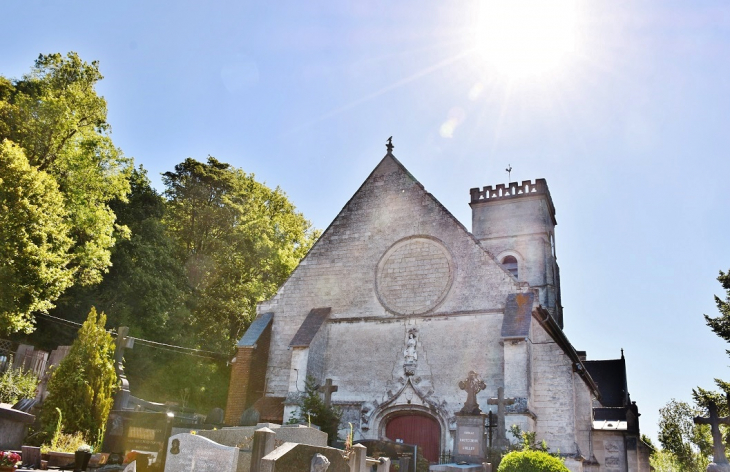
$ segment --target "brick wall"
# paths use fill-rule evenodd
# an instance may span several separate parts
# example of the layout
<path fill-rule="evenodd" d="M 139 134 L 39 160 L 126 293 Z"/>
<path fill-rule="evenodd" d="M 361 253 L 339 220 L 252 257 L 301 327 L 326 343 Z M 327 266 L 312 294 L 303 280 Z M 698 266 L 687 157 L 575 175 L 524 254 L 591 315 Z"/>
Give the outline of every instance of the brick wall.
<path fill-rule="evenodd" d="M 227 425 L 238 425 L 241 414 L 248 408 L 254 404 L 256 400 L 263 396 L 266 385 L 266 369 L 271 336 L 271 326 L 264 330 L 255 347 L 247 346 L 239 346 L 236 356 L 236 362 L 232 363 L 225 419 Z"/>

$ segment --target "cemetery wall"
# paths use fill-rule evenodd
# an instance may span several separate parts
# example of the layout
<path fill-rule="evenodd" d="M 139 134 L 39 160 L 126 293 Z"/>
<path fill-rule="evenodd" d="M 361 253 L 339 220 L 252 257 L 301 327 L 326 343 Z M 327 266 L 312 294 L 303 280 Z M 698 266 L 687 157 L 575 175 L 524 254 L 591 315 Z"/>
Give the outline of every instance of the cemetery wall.
<path fill-rule="evenodd" d="M 561 453 L 576 453 L 575 416 L 575 399 L 573 373 L 570 359 L 537 322 L 532 323 L 532 352 L 533 392 L 531 404 L 537 417 L 536 428 L 538 440 L 546 440 L 551 450 L 560 449 Z"/>
<path fill-rule="evenodd" d="M 259 305 L 259 313 L 273 311 L 274 316 L 268 375 L 268 385 L 271 395 L 285 396 L 287 392 L 291 352 L 288 345 L 310 310 L 317 307 L 332 307 L 330 321 L 337 322 L 367 318 L 389 323 L 405 323 L 408 317 L 419 313 L 425 307 L 425 315 L 436 317 L 501 313 L 508 293 L 527 290 L 508 274 L 445 209 L 394 160 L 386 157 L 347 204 L 274 298 Z M 434 303 L 433 293 L 426 293 L 427 299 L 399 298 L 395 283 L 428 283 L 437 288 L 447 278 L 449 283 Z M 417 246 L 425 248 L 422 256 L 416 255 L 416 262 L 397 258 Z M 345 336 L 354 344 L 371 342 L 373 338 L 366 338 L 354 330 Z M 444 323 L 444 337 L 458 336 L 464 332 L 449 329 L 452 325 Z M 395 248 L 392 260 L 381 261 L 384 255 Z M 438 277 L 433 278 L 434 261 L 438 261 Z M 392 341 L 387 341 L 391 352 L 397 351 Z M 330 342 L 338 336 L 330 335 Z"/>

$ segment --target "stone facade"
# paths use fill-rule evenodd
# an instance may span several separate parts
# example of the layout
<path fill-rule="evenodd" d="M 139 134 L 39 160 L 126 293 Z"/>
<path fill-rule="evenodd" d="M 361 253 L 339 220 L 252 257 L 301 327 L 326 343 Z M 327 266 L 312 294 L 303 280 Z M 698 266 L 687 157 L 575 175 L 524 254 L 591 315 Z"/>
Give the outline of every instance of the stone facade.
<path fill-rule="evenodd" d="M 593 410 L 601 406 L 601 391 L 562 331 L 563 321 L 554 234 L 555 212 L 545 180 L 470 190 L 474 232 L 468 232 L 389 152 L 345 206 L 276 295 L 258 306 L 259 320 L 271 317 L 270 334 L 253 325 L 239 345 L 239 355 L 248 368 L 233 366 L 228 410 L 242 408 L 239 389 L 251 389 L 246 374 L 266 365 L 266 396 L 286 399 L 282 422 L 289 420 L 308 374 L 322 384 L 329 378 L 338 388 L 331 400 L 345 409 L 348 422 L 355 428 L 355 439 L 386 438 L 390 420 L 405 416 L 427 416 L 438 426 L 438 449 L 452 450 L 458 412 L 466 397 L 457 384 L 471 371 L 477 371 L 488 387 L 476 396 L 483 410 L 500 387 L 514 402 L 507 410 L 506 427 L 516 424 L 568 457 L 571 470 L 609 470 L 604 452 L 596 450 L 595 435 L 624 443 L 637 432 L 594 430 Z M 630 462 L 625 453 L 618 470 L 638 470 L 639 459 Z M 517 259 L 516 273 L 501 264 L 508 255 Z M 243 351 L 252 345 L 262 352 L 255 361 Z M 231 424 L 236 414 L 226 416 Z"/>

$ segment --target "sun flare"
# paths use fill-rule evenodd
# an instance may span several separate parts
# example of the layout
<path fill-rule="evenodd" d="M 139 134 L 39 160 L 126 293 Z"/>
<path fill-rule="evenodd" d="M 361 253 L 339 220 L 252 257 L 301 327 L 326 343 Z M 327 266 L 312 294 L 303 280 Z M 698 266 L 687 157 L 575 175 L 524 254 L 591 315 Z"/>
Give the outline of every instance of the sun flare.
<path fill-rule="evenodd" d="M 475 49 L 484 59 L 501 73 L 510 78 L 520 78 L 533 75 L 542 75 L 556 69 L 575 51 L 576 41 L 576 0 L 483 0 L 478 15 Z"/>

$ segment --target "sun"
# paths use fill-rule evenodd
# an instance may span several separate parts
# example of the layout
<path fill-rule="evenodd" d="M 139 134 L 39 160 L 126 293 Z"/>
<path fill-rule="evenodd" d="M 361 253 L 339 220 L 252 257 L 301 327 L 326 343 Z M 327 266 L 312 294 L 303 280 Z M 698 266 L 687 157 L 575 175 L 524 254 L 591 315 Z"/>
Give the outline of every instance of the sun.
<path fill-rule="evenodd" d="M 576 50 L 576 0 L 482 0 L 480 4 L 477 21 L 475 39 L 475 51 L 502 74 L 510 78 L 522 78 L 528 76 L 541 76 L 557 69 Z"/>

